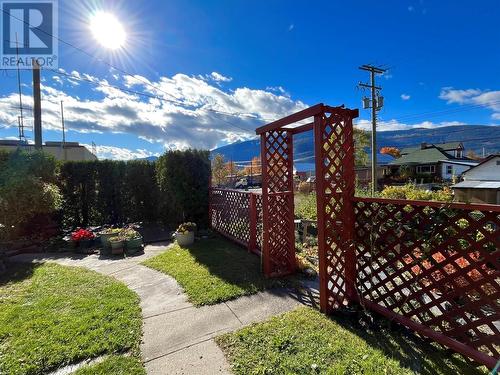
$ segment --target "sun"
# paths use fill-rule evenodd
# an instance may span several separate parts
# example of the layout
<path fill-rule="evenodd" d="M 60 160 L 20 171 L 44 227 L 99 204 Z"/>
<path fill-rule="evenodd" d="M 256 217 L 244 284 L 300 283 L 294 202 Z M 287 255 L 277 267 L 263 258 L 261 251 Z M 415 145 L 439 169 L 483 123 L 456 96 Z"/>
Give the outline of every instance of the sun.
<path fill-rule="evenodd" d="M 126 39 L 126 32 L 121 22 L 113 14 L 101 11 L 99 11 L 92 15 L 90 21 L 90 29 L 95 39 L 104 47 L 109 49 L 116 50 L 124 46 Z"/>

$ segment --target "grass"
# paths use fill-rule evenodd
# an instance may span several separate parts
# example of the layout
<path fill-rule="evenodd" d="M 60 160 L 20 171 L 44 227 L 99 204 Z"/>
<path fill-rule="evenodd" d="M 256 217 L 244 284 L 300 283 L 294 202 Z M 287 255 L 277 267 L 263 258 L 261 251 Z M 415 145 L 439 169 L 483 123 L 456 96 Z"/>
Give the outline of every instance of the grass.
<path fill-rule="evenodd" d="M 76 371 L 73 375 L 145 375 L 146 373 L 144 368 L 140 360 L 136 358 L 128 356 L 123 356 L 113 355 L 108 357 L 103 361 L 97 364 L 83 367 Z"/>
<path fill-rule="evenodd" d="M 67 364 L 108 353 L 118 353 L 129 351 L 138 355 L 141 330 L 141 313 L 138 296 L 123 284 L 113 279 L 82 268 L 68 267 L 48 263 L 41 265 L 17 265 L 0 279 L 0 374 L 42 374 Z"/>
<path fill-rule="evenodd" d="M 174 277 L 183 288 L 190 301 L 197 306 L 214 304 L 236 298 L 240 296 L 253 294 L 264 289 L 282 285 L 283 281 L 266 279 L 260 269 L 260 258 L 224 239 L 217 237 L 212 239 L 200 240 L 188 248 L 182 248 L 175 243 L 168 251 L 146 261 L 142 264 Z"/>
<path fill-rule="evenodd" d="M 422 374 L 428 375 L 435 374 L 449 375 L 464 374 L 471 375 L 485 373 L 469 365 L 459 356 L 451 356 L 443 350 L 405 334 L 401 330 L 379 329 L 370 331 L 351 321 L 338 318 L 333 320 L 310 308 L 302 307 L 261 323 L 219 337 L 215 340 L 224 351 L 231 364 L 235 374 L 354 374 L 376 375 Z"/>

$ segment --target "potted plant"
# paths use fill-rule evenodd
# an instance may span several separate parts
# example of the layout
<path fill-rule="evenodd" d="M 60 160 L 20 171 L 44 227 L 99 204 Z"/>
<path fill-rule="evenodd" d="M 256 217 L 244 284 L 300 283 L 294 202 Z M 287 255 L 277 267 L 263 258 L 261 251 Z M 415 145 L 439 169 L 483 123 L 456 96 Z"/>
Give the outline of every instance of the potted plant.
<path fill-rule="evenodd" d="M 175 238 L 179 246 L 188 246 L 194 243 L 194 235 L 196 228 L 196 224 L 194 223 L 188 222 L 180 225 L 176 231 L 174 235 Z"/>
<path fill-rule="evenodd" d="M 71 240 L 74 244 L 78 244 L 79 249 L 87 249 L 93 245 L 93 241 L 95 237 L 94 233 L 88 230 L 82 228 L 76 231 L 71 234 Z"/>
<path fill-rule="evenodd" d="M 118 235 L 113 237 L 109 238 L 109 243 L 111 250 L 111 254 L 115 255 L 119 255 L 123 254 L 124 248 L 124 242 L 125 244 L 124 238 L 120 235 Z"/>
<path fill-rule="evenodd" d="M 142 237 L 139 232 L 131 228 L 129 228 L 122 231 L 121 235 L 124 239 L 125 243 L 125 249 L 127 254 L 130 255 L 137 253 L 141 248 L 142 250 L 143 241 Z"/>
<path fill-rule="evenodd" d="M 103 230 L 99 233 L 101 241 L 102 246 L 104 250 L 110 249 L 110 244 L 109 242 L 110 238 L 118 236 L 122 230 L 123 229 L 117 228 L 110 228 Z"/>

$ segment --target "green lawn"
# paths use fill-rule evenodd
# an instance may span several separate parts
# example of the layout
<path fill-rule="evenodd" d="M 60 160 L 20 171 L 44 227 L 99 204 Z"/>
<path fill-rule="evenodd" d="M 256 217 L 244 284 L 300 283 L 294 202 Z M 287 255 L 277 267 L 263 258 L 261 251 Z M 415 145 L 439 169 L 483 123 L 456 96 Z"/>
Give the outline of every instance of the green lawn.
<path fill-rule="evenodd" d="M 142 264 L 170 275 L 175 278 L 182 287 L 192 303 L 198 305 L 214 304 L 236 298 L 240 296 L 253 294 L 266 288 L 282 285 L 282 281 L 264 278 L 260 269 L 260 258 L 240 247 L 224 239 L 218 237 L 198 241 L 189 248 L 182 248 L 176 244 L 168 251 L 146 261 Z"/>
<path fill-rule="evenodd" d="M 306 307 L 302 307 L 293 311 L 273 318 L 265 322 L 253 325 L 217 338 L 217 342 L 224 351 L 231 364 L 235 374 L 343 374 L 387 375 L 412 374 L 444 374 L 449 375 L 466 374 L 470 375 L 486 373 L 469 366 L 458 356 L 451 357 L 443 350 L 422 342 L 399 331 L 377 329 L 371 332 L 350 321 L 338 318 L 333 320 L 316 311 Z"/>
<path fill-rule="evenodd" d="M 144 368 L 140 360 L 136 358 L 128 356 L 120 356 L 114 355 L 109 357 L 102 361 L 101 363 L 84 367 L 75 372 L 74 375 L 145 375 L 146 373 Z"/>
<path fill-rule="evenodd" d="M 130 351 L 137 356 L 141 333 L 141 313 L 138 296 L 123 284 L 113 279 L 82 268 L 68 267 L 49 263 L 41 265 L 18 265 L 0 279 L 0 374 L 41 374 L 62 366 L 106 353 L 118 353 Z"/>

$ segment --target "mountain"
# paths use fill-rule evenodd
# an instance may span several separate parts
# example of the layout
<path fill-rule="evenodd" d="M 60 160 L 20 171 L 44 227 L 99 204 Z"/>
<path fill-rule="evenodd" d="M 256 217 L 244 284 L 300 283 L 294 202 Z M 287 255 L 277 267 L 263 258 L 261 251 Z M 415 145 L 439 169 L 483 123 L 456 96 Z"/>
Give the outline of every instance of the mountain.
<path fill-rule="evenodd" d="M 470 125 L 465 125 L 461 126 L 449 126 L 430 129 L 424 128 L 416 128 L 408 130 L 385 131 L 377 133 L 377 148 L 388 146 L 396 147 L 400 149 L 411 146 L 417 146 L 424 142 L 429 143 L 440 143 L 458 141 L 463 142 L 466 152 L 473 150 L 477 155 L 482 155 L 483 147 L 486 155 L 500 152 L 500 126 Z M 242 162 L 249 161 L 254 157 L 260 154 L 260 140 L 248 140 L 250 141 L 239 142 L 217 148 L 211 151 L 212 155 L 218 154 L 222 154 L 226 160 L 231 160 L 235 162 Z M 310 130 L 309 132 L 298 134 L 294 139 L 294 158 L 296 162 L 309 163 L 314 162 L 314 155 L 313 134 Z M 391 160 L 385 155 L 379 155 L 379 160 L 382 162 Z"/>

